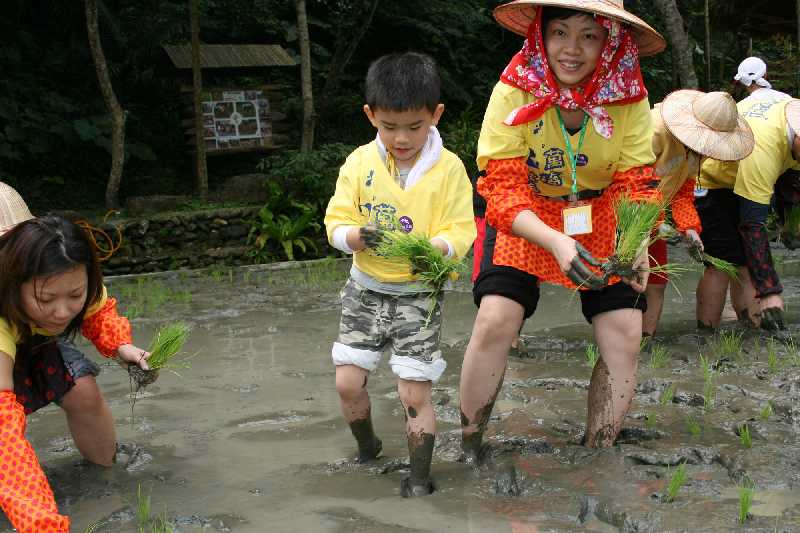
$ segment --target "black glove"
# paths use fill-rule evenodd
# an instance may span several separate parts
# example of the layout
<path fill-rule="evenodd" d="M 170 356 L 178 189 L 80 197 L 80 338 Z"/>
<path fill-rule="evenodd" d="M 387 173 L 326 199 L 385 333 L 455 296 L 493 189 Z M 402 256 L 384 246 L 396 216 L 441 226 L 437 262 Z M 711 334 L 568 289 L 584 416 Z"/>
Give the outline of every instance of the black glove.
<path fill-rule="evenodd" d="M 586 286 L 593 290 L 598 290 L 603 288 L 606 284 L 606 279 L 598 276 L 587 267 L 582 261 L 586 261 L 590 266 L 601 267 L 601 262 L 592 256 L 581 244 L 576 242 L 576 249 L 578 253 L 571 261 L 571 266 L 566 274 L 569 279 L 579 287 Z"/>
<path fill-rule="evenodd" d="M 385 231 L 373 226 L 364 226 L 359 229 L 359 235 L 361 239 L 365 244 L 367 248 L 377 248 L 382 242 L 384 237 Z"/>

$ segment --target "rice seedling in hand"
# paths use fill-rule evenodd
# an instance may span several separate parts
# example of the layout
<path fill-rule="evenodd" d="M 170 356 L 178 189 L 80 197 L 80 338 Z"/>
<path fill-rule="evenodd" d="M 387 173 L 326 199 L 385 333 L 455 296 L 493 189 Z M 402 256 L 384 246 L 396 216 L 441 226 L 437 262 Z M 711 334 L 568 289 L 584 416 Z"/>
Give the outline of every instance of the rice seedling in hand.
<path fill-rule="evenodd" d="M 698 421 L 692 417 L 688 417 L 686 420 L 688 430 L 690 434 L 693 438 L 698 438 L 702 431 L 701 427 Z"/>
<path fill-rule="evenodd" d="M 751 483 L 746 482 L 737 487 L 739 498 L 739 514 L 738 518 L 740 523 L 742 524 L 747 520 L 750 515 L 750 510 L 755 490 Z"/>
<path fill-rule="evenodd" d="M 686 472 L 686 463 L 681 463 L 672 474 L 667 485 L 667 493 L 665 499 L 667 503 L 674 501 L 675 498 L 680 489 L 688 479 L 688 475 Z"/>
<path fill-rule="evenodd" d="M 671 353 L 661 344 L 654 343 L 651 348 L 649 364 L 651 368 L 656 369 L 665 367 L 671 359 Z"/>
<path fill-rule="evenodd" d="M 738 429 L 738 433 L 742 446 L 748 449 L 752 447 L 752 436 L 750 432 L 749 426 L 746 424 L 742 424 Z"/>
<path fill-rule="evenodd" d="M 738 280 L 738 271 L 736 265 L 727 261 L 710 255 L 703 252 L 701 257 L 704 264 L 707 264 L 726 275 L 733 280 Z"/>
<path fill-rule="evenodd" d="M 614 254 L 602 268 L 608 274 L 614 274 L 629 278 L 637 277 L 633 267 L 636 260 L 645 250 L 650 243 L 652 232 L 659 218 L 663 212 L 663 207 L 658 203 L 636 201 L 624 196 L 617 200 L 615 207 L 615 212 L 617 224 L 615 248 Z"/>
<path fill-rule="evenodd" d="M 773 413 L 773 408 L 771 402 L 768 401 L 765 405 L 760 412 L 760 418 L 765 421 L 769 420 Z"/>
<path fill-rule="evenodd" d="M 599 348 L 594 344 L 591 343 L 586 346 L 585 354 L 587 365 L 593 369 L 600 357 Z"/>
<path fill-rule="evenodd" d="M 136 386 L 136 391 L 152 383 L 158 378 L 159 370 L 177 366 L 184 368 L 189 364 L 185 362 L 176 366 L 173 361 L 180 351 L 187 340 L 190 329 L 188 325 L 179 322 L 167 325 L 158 330 L 152 342 L 150 349 L 150 355 L 146 361 L 151 370 L 144 370 L 136 365 L 128 365 L 128 372 Z"/>
<path fill-rule="evenodd" d="M 420 280 L 432 290 L 432 297 L 435 298 L 443 289 L 447 281 L 451 279 L 464 270 L 464 262 L 445 257 L 440 250 L 433 245 L 428 238 L 420 234 L 397 232 L 385 232 L 380 243 L 375 249 L 377 254 L 387 258 L 393 258 L 406 262 L 410 265 L 411 273 L 418 276 Z"/>
<path fill-rule="evenodd" d="M 669 405 L 674 397 L 675 392 L 676 388 L 674 384 L 670 384 L 661 394 L 659 399 L 659 403 L 663 406 Z"/>

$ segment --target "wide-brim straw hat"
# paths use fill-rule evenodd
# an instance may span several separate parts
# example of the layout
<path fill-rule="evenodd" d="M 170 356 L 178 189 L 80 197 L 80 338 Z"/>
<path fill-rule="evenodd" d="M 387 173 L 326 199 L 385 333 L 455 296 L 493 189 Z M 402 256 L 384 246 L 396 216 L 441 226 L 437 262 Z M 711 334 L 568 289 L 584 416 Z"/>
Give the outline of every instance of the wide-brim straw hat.
<path fill-rule="evenodd" d="M 16 225 L 26 220 L 34 218 L 27 205 L 17 191 L 6 183 L 0 182 L 0 235 L 2 235 Z"/>
<path fill-rule="evenodd" d="M 535 18 L 537 8 L 543 6 L 557 7 L 578 10 L 611 18 L 630 26 L 639 48 L 639 56 L 648 56 L 657 54 L 665 49 L 666 41 L 658 32 L 640 18 L 624 10 L 623 0 L 516 0 L 499 6 L 494 11 L 495 19 L 504 27 L 522 36 L 527 36 L 527 30 Z"/>
<path fill-rule="evenodd" d="M 736 161 L 745 158 L 753 151 L 755 143 L 753 132 L 745 120 L 738 112 L 736 104 L 731 95 L 725 92 L 717 92 L 705 93 L 700 91 L 687 89 L 673 92 L 666 97 L 660 106 L 662 119 L 670 133 L 691 150 L 705 156 L 722 161 Z"/>
<path fill-rule="evenodd" d="M 785 106 L 785 112 L 787 121 L 791 129 L 794 131 L 796 136 L 800 136 L 800 99 L 793 99 Z"/>

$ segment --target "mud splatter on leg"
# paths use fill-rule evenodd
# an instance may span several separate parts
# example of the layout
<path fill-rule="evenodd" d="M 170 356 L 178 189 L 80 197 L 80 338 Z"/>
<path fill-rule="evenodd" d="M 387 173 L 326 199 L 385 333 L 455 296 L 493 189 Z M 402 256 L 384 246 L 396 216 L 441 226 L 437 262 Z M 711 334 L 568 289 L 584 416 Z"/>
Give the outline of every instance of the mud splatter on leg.
<path fill-rule="evenodd" d="M 496 389 L 488 399 L 484 405 L 477 410 L 472 421 L 466 415 L 463 411 L 460 412 L 462 429 L 462 449 L 464 453 L 463 459 L 465 463 L 477 465 L 482 458 L 483 442 L 483 436 L 488 425 L 494 405 L 502 387 L 505 373 L 505 367 L 500 376 Z M 474 431 L 470 432 L 466 429 L 473 424 L 477 427 Z"/>
<path fill-rule="evenodd" d="M 378 457 L 382 449 L 382 441 L 375 435 L 371 418 L 371 410 L 368 410 L 365 417 L 354 420 L 349 423 L 350 429 L 358 444 L 358 462 L 366 462 L 372 460 Z"/>
<path fill-rule="evenodd" d="M 597 362 L 593 371 L 589 388 L 587 405 L 588 411 L 588 418 L 586 434 L 584 438 L 584 444 L 591 448 L 612 446 L 617 432 L 614 427 L 613 410 L 614 401 L 612 389 L 613 380 L 605 363 L 601 358 Z"/>
<path fill-rule="evenodd" d="M 408 444 L 410 463 L 410 475 L 401 482 L 401 495 L 405 498 L 420 496 L 424 496 L 432 493 L 435 489 L 430 476 L 431 464 L 435 440 L 435 434 L 421 432 L 417 433 L 410 433 L 408 436 Z"/>

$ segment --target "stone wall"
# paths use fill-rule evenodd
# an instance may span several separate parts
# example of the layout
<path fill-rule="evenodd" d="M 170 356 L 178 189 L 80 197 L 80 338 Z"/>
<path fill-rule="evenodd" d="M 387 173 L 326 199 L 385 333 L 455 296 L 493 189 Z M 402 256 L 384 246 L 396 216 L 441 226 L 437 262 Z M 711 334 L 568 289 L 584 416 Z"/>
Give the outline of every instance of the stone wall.
<path fill-rule="evenodd" d="M 99 226 L 114 239 L 118 240 L 117 227 L 122 233 L 122 247 L 107 261 L 102 264 L 105 275 L 149 272 L 187 268 L 199 268 L 215 264 L 240 265 L 254 262 L 247 256 L 250 248 L 247 244 L 247 238 L 250 228 L 249 222 L 259 210 L 259 206 L 198 211 L 161 213 L 132 219 L 111 220 Z"/>

